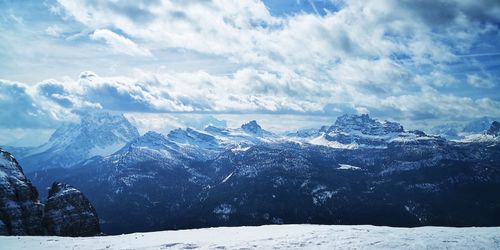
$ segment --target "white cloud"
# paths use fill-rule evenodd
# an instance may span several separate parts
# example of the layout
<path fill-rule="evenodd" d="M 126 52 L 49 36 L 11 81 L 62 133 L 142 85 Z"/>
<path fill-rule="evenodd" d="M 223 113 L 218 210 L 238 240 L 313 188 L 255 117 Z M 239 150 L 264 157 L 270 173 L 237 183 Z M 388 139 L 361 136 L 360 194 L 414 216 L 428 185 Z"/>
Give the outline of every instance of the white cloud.
<path fill-rule="evenodd" d="M 0 79 L 0 106 L 2 107 L 2 111 L 0 114 L 0 128 L 53 128 L 58 122 L 74 118 L 75 116 L 71 114 L 69 110 L 46 98 L 37 94 L 36 87 L 27 85 L 22 83 L 8 81 Z"/>
<path fill-rule="evenodd" d="M 98 29 L 93 32 L 90 36 L 92 40 L 104 40 L 110 47 L 114 52 L 120 54 L 124 54 L 132 56 L 152 56 L 151 52 L 147 49 L 141 47 L 128 38 L 124 37 L 106 29 Z"/>
<path fill-rule="evenodd" d="M 61 15 L 66 23 L 74 22 L 71 27 L 64 27 L 73 38 L 62 41 L 73 46 L 58 48 L 56 43 L 41 47 L 45 53 L 32 53 L 33 46 L 25 46 L 33 56 L 28 59 L 50 61 L 51 55 L 58 55 L 56 62 L 71 63 L 72 71 L 65 71 L 65 75 L 76 76 L 75 70 L 94 70 L 104 77 L 90 75 L 50 86 L 47 82 L 38 85 L 40 96 L 65 109 L 99 108 L 129 112 L 273 113 L 316 114 L 330 115 L 345 112 L 369 112 L 377 116 L 423 119 L 438 117 L 457 118 L 457 114 L 464 116 L 498 115 L 498 101 L 486 92 L 463 98 L 464 89 L 476 87 L 493 87 L 496 79 L 483 68 L 480 73 L 457 72 L 456 65 L 471 66 L 470 60 L 456 56 L 470 53 L 471 48 L 488 47 L 494 42 L 479 39 L 486 34 L 498 34 L 498 12 L 500 5 L 495 1 L 488 1 L 489 5 L 468 1 L 343 1 L 339 10 L 328 12 L 322 16 L 303 12 L 273 17 L 262 1 L 253 0 L 233 1 L 216 0 L 200 1 L 159 0 L 155 1 L 127 1 L 59 0 L 57 6 L 51 6 L 54 14 Z M 214 64 L 234 66 L 220 74 L 195 63 L 206 59 Z M 195 65 L 188 70 L 173 69 L 169 63 L 178 60 L 193 60 Z M 122 53 L 131 56 L 130 60 L 123 60 Z M 110 49 L 102 50 L 102 40 Z"/>
<path fill-rule="evenodd" d="M 45 31 L 48 35 L 55 37 L 60 37 L 63 31 L 59 26 L 55 25 L 49 25 Z"/>
<path fill-rule="evenodd" d="M 468 74 L 467 77 L 467 82 L 471 85 L 475 87 L 482 88 L 491 88 L 495 86 L 495 85 L 494 81 L 491 76 L 481 76 L 477 74 Z"/>

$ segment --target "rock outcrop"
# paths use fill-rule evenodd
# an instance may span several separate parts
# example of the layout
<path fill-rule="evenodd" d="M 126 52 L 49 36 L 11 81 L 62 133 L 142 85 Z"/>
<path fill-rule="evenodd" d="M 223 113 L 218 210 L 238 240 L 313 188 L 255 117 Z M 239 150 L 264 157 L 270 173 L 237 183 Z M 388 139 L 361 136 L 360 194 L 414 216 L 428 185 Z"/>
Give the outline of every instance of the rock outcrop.
<path fill-rule="evenodd" d="M 38 193 L 36 189 L 24 174 L 22 169 L 15 158 L 9 153 L 0 148 L 0 235 L 38 235 L 44 232 L 42 227 L 43 205 L 38 199 Z"/>
<path fill-rule="evenodd" d="M 491 135 L 496 137 L 500 135 L 500 123 L 496 121 L 493 121 L 491 125 L 490 126 L 490 127 L 486 133 L 486 134 Z"/>
<path fill-rule="evenodd" d="M 0 235 L 46 235 L 71 236 L 90 236 L 100 233 L 97 214 L 88 201 L 81 192 L 67 185 L 59 183 L 54 183 L 49 196 L 47 207 L 38 200 L 38 192 L 29 179 L 27 179 L 21 167 L 13 156 L 8 152 L 0 149 Z"/>
<path fill-rule="evenodd" d="M 338 117 L 334 125 L 330 127 L 328 132 L 341 132 L 348 133 L 354 131 L 358 131 L 363 134 L 368 135 L 385 135 L 391 133 L 399 133 L 404 132 L 403 127 L 399 123 L 386 121 L 380 122 L 374 119 L 370 118 L 368 114 L 359 115 L 346 115 L 348 114 Z"/>
<path fill-rule="evenodd" d="M 48 235 L 69 236 L 92 236 L 100 233 L 99 223 L 96 211 L 87 198 L 77 189 L 67 184 L 56 182 L 55 181 L 49 191 L 49 195 L 45 207 L 44 225 L 46 226 Z"/>
<path fill-rule="evenodd" d="M 242 125 L 241 128 L 245 131 L 249 133 L 256 134 L 256 135 L 261 134 L 262 134 L 262 129 L 260 125 L 255 121 L 257 120 L 253 120 L 249 122 Z"/>

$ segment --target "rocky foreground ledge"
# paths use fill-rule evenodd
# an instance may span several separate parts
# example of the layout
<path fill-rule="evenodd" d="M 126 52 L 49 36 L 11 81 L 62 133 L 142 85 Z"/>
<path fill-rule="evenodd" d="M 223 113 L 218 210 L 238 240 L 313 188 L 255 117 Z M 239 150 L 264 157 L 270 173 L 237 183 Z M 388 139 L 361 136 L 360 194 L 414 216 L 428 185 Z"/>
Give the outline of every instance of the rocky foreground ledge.
<path fill-rule="evenodd" d="M 14 157 L 10 153 L 0 149 L 0 235 L 47 235 L 70 236 L 92 236 L 100 233 L 99 220 L 96 211 L 85 196 L 78 190 L 71 186 L 63 183 L 54 182 L 50 189 L 46 204 L 41 203 L 38 197 L 38 192 L 29 179 L 25 175 L 22 168 Z M 4 249 L 1 244 L 0 249 Z"/>
<path fill-rule="evenodd" d="M 138 233 L 122 235 L 79 238 L 45 236 L 41 237 L 27 236 L 18 237 L 14 236 L 6 237 L 0 237 L 0 247 L 7 249 L 131 249 L 500 249 L 500 227 L 480 228 L 421 227 L 417 228 L 399 228 L 368 226 L 331 226 L 309 225 L 269 225 L 254 227 L 228 227 L 142 233 Z"/>

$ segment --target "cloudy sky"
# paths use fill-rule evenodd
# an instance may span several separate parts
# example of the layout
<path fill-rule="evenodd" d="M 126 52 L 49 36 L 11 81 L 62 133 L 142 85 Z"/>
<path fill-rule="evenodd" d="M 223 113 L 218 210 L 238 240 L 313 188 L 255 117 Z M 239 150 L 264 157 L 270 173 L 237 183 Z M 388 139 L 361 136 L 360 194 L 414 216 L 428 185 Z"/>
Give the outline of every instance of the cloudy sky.
<path fill-rule="evenodd" d="M 76 111 L 98 109 L 124 113 L 144 130 L 151 129 L 163 130 L 185 120 L 208 121 L 212 119 L 225 120 L 231 125 L 256 116 L 277 129 L 291 129 L 308 125 L 331 123 L 341 113 L 367 113 L 379 118 L 400 121 L 410 127 L 414 124 L 429 125 L 446 122 L 461 122 L 483 116 L 500 116 L 500 0 L 421 1 L 405 0 L 350 1 L 336 0 L 117 0 L 109 1 L 87 0 L 38 0 L 28 1 L 0 0 L 0 139 L 6 144 L 35 144 L 45 140 L 52 130 L 63 123 L 77 120 Z"/>

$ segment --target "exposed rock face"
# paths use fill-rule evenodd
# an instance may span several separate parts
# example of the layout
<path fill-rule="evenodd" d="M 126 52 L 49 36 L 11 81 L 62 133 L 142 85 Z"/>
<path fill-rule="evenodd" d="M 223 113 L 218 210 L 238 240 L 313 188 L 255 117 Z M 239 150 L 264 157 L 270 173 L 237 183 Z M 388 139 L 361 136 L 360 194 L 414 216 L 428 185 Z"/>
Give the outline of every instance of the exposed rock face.
<path fill-rule="evenodd" d="M 70 236 L 89 236 L 98 234 L 100 232 L 98 222 L 98 218 L 95 210 L 81 192 L 67 185 L 59 183 L 55 183 L 51 188 L 47 206 L 41 203 L 38 198 L 38 192 L 29 179 L 27 179 L 21 167 L 13 156 L 0 148 L 0 235 L 43 235 L 47 234 L 51 235 Z"/>
<path fill-rule="evenodd" d="M 241 127 L 244 131 L 255 134 L 262 134 L 262 129 L 260 125 L 254 120 L 251 121 L 242 125 Z"/>
<path fill-rule="evenodd" d="M 45 233 L 42 226 L 43 206 L 38 199 L 38 193 L 36 189 L 24 174 L 16 159 L 9 153 L 0 148 L 0 235 L 39 235 Z"/>
<path fill-rule="evenodd" d="M 492 122 L 492 123 L 490 127 L 486 133 L 489 135 L 498 136 L 500 135 L 500 123 L 496 121 Z"/>
<path fill-rule="evenodd" d="M 404 131 L 403 127 L 398 123 L 386 121 L 384 122 L 380 122 L 374 119 L 370 118 L 368 114 L 364 114 L 359 116 L 355 115 L 343 115 L 338 117 L 334 125 L 330 127 L 329 132 L 333 131 L 340 132 L 344 132 L 359 131 L 363 134 L 370 135 L 385 135 L 389 133 L 400 133 Z"/>
<path fill-rule="evenodd" d="M 69 236 L 92 236 L 100 233 L 99 223 L 96 211 L 89 201 L 80 191 L 69 185 L 57 182 L 54 182 L 49 191 L 49 194 L 45 209 L 44 223 L 47 228 L 48 235 Z"/>

